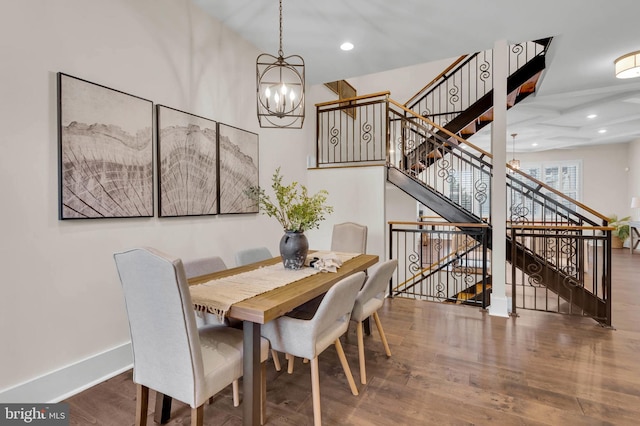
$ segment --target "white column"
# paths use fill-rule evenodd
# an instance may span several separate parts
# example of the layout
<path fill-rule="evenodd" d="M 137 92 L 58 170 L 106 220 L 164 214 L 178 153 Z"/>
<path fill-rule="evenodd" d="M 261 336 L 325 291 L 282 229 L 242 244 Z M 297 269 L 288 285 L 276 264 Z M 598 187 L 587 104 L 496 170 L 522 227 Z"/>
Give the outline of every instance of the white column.
<path fill-rule="evenodd" d="M 506 137 L 507 89 L 509 46 L 506 40 L 495 41 L 493 52 L 493 119 L 491 131 L 491 151 L 493 155 L 493 176 L 491 188 L 492 242 L 491 258 L 492 284 L 491 304 L 488 309 L 491 316 L 508 317 L 508 300 L 506 296 L 506 201 Z"/>

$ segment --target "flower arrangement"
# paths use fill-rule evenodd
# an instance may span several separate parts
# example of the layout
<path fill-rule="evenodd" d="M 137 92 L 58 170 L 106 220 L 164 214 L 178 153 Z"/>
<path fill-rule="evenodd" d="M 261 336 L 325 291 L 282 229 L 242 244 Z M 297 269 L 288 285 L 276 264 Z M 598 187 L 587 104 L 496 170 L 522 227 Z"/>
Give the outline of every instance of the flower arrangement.
<path fill-rule="evenodd" d="M 283 227 L 285 231 L 303 232 L 309 229 L 315 229 L 319 227 L 320 222 L 325 219 L 325 214 L 333 213 L 333 207 L 325 204 L 329 193 L 325 190 L 321 190 L 317 193 L 310 196 L 306 187 L 295 181 L 288 185 L 282 183 L 283 178 L 280 173 L 280 167 L 278 167 L 272 177 L 272 187 L 275 197 L 275 201 L 260 187 L 250 187 L 247 191 L 248 197 L 258 204 L 263 213 L 270 217 L 275 217 Z"/>

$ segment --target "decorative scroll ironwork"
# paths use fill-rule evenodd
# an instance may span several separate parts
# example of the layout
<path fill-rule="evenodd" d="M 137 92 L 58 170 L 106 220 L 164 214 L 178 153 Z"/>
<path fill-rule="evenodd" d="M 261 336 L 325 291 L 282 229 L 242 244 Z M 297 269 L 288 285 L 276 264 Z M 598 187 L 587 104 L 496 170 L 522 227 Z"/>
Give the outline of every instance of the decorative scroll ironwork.
<path fill-rule="evenodd" d="M 417 222 L 412 224 L 392 224 L 389 229 L 392 236 L 391 257 L 398 259 L 399 265 L 395 283 L 389 291 L 393 297 L 409 297 L 429 301 L 472 304 L 486 307 L 488 287 L 487 250 L 487 225 L 471 231 L 471 237 L 461 230 L 442 222 Z"/>

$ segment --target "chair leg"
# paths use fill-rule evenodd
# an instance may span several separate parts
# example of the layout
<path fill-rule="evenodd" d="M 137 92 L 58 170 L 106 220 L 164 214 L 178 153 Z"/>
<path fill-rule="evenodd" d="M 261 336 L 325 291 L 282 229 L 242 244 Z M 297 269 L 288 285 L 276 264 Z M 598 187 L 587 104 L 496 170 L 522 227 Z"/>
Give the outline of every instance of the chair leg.
<path fill-rule="evenodd" d="M 377 312 L 374 312 L 373 315 L 375 322 L 381 337 L 382 342 L 384 346 L 387 357 L 391 357 L 391 352 L 385 335 L 378 315 Z"/>
<path fill-rule="evenodd" d="M 278 354 L 273 348 L 271 351 L 271 352 L 274 364 L 276 371 L 281 371 L 281 366 Z"/>
<path fill-rule="evenodd" d="M 319 379 L 318 358 L 317 356 L 310 360 L 311 368 L 312 394 L 313 403 L 314 421 L 314 426 L 321 426 L 321 413 Z"/>
<path fill-rule="evenodd" d="M 191 409 L 191 426 L 203 426 L 204 408 L 204 404 L 203 404 L 198 407 L 194 408 Z"/>
<path fill-rule="evenodd" d="M 140 384 L 136 384 L 136 426 L 146 426 L 147 422 L 148 403 L 149 395 L 149 388 Z"/>
<path fill-rule="evenodd" d="M 288 361 L 288 365 L 287 370 L 288 374 L 292 374 L 293 373 L 294 365 L 294 361 L 295 357 L 292 355 L 287 353 L 286 356 L 286 357 Z"/>
<path fill-rule="evenodd" d="M 266 364 L 264 361 L 261 366 L 261 396 L 260 394 L 261 400 L 261 415 L 260 424 L 263 425 L 266 423 Z"/>
<path fill-rule="evenodd" d="M 239 383 L 237 379 L 232 382 L 233 399 L 233 403 L 234 407 L 238 407 L 240 402 L 239 399 Z"/>
<path fill-rule="evenodd" d="M 358 396 L 358 390 L 356 386 L 350 369 L 345 355 L 340 341 L 338 338 L 334 343 L 341 363 L 346 376 L 353 395 Z"/>
<path fill-rule="evenodd" d="M 357 334 L 358 348 L 359 358 L 359 362 L 360 376 L 361 384 L 367 384 L 366 373 L 365 360 L 363 328 L 363 323 L 358 321 L 356 330 Z"/>

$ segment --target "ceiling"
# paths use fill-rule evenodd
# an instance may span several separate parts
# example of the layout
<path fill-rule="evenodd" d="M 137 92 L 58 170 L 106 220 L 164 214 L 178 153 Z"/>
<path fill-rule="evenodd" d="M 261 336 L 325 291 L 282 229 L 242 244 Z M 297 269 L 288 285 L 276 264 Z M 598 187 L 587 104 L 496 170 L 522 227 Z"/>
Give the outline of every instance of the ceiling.
<path fill-rule="evenodd" d="M 640 49 L 640 29 L 638 25 L 640 0 L 538 0 L 530 2 L 507 0 L 458 0 L 454 1 L 406 0 L 393 2 L 386 0 L 284 0 L 283 5 L 283 50 L 285 55 L 298 54 L 304 58 L 307 84 L 317 84 L 449 58 L 492 48 L 497 39 L 513 43 L 553 36 L 553 42 L 547 56 L 547 66 L 536 93 L 508 112 L 508 134 L 517 133 L 515 152 L 535 151 L 627 142 L 640 137 L 640 78 L 621 80 L 614 78 L 613 61 L 619 56 Z M 191 0 L 264 52 L 276 54 L 278 50 L 278 0 Z M 490 142 L 489 126 L 469 140 L 488 150 Z M 343 41 L 351 41 L 356 47 L 350 52 L 342 52 L 338 47 Z M 425 81 L 416 83 L 417 90 L 424 85 Z M 598 114 L 595 119 L 586 118 L 590 114 Z M 513 139 L 508 138 L 509 150 Z"/>

